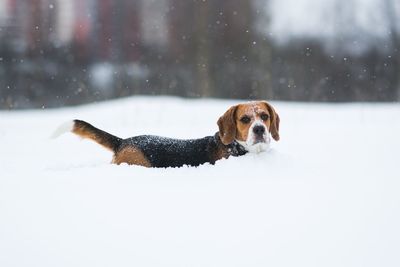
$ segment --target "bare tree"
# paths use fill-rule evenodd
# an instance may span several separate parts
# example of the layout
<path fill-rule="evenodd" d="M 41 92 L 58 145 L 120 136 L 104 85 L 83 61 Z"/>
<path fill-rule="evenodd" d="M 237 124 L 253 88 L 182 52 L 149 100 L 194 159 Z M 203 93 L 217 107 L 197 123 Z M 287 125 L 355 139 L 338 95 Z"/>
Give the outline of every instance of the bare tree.
<path fill-rule="evenodd" d="M 392 85 L 397 92 L 397 100 L 400 101 L 400 30 L 399 26 L 400 22 L 400 17 L 396 11 L 396 7 L 395 0 L 384 0 L 384 8 L 385 8 L 384 12 L 387 19 L 388 26 L 389 32 L 389 36 L 391 44 L 392 54 L 391 56 L 393 61 L 394 75 L 393 75 Z"/>
<path fill-rule="evenodd" d="M 211 91 L 210 62 L 210 41 L 209 30 L 210 4 L 208 1 L 196 1 L 194 7 L 195 7 L 194 18 L 196 44 L 195 53 L 196 57 L 195 61 L 196 65 L 197 87 L 197 92 L 206 97 L 211 95 Z"/>

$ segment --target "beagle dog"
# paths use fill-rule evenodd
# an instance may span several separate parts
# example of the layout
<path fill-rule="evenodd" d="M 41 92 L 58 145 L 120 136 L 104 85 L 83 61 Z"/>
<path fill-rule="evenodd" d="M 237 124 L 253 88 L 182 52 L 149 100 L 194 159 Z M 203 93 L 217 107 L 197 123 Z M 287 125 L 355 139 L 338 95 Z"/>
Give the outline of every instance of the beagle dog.
<path fill-rule="evenodd" d="M 250 152 L 256 153 L 267 150 L 271 141 L 271 137 L 278 142 L 279 138 L 279 126 L 280 120 L 278 115 L 272 106 L 265 101 L 256 101 L 236 105 L 231 107 L 219 118 L 217 122 L 219 130 L 215 135 L 197 139 L 182 140 L 150 135 L 141 135 L 125 139 L 115 136 L 97 128 L 86 122 L 81 120 L 74 120 L 63 125 L 55 132 L 54 137 L 58 136 L 65 132 L 71 132 L 83 138 L 91 139 L 114 153 L 112 163 L 119 164 L 124 163 L 144 166 L 147 167 L 178 167 L 185 165 L 198 166 L 207 162 L 213 164 L 218 160 L 232 156 L 240 156 Z"/>

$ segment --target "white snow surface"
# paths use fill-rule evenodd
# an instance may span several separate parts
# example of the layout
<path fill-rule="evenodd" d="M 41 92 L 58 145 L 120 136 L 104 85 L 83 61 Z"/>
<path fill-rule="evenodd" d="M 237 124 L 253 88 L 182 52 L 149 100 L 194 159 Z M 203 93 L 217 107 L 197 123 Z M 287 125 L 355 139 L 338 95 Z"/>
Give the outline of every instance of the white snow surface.
<path fill-rule="evenodd" d="M 110 165 L 111 153 L 98 145 L 68 133 L 52 141 L 49 137 L 59 125 L 72 119 L 83 119 L 104 130 L 121 137 L 128 137 L 141 134 L 152 134 L 180 138 L 195 138 L 214 134 L 217 130 L 216 120 L 229 106 L 239 102 L 224 100 L 187 100 L 165 97 L 135 97 L 98 104 L 56 110 L 0 112 L 0 266 L 174 266 L 400 266 L 400 173 L 399 169 L 400 135 L 400 108 L 398 104 L 309 104 L 272 102 L 281 117 L 281 141 L 272 143 L 272 151 L 218 161 L 215 165 L 162 169 L 150 169 L 138 166 Z"/>

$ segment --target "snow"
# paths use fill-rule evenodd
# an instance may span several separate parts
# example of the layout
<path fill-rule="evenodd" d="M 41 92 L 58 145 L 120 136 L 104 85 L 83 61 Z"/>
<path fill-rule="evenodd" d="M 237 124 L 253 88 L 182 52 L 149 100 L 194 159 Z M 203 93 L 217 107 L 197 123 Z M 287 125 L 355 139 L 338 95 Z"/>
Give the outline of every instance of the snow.
<path fill-rule="evenodd" d="M 74 126 L 74 121 L 72 120 L 64 123 L 59 126 L 50 137 L 50 138 L 54 139 L 57 138 L 63 134 L 67 133 L 72 131 Z"/>
<path fill-rule="evenodd" d="M 218 161 L 216 165 L 163 169 L 149 169 L 137 166 L 110 165 L 111 153 L 93 142 L 82 140 L 71 134 L 65 134 L 54 140 L 48 138 L 59 125 L 72 119 L 83 119 L 102 129 L 121 137 L 143 134 L 153 134 L 178 138 L 194 138 L 214 134 L 217 130 L 216 121 L 228 107 L 238 101 L 216 100 L 188 100 L 164 97 L 135 97 L 93 105 L 55 110 L 0 112 L 0 248 L 0 266 L 283 266 L 400 266 L 400 196 L 399 192 L 400 108 L 398 104 L 311 104 L 272 102 L 281 118 L 281 141 L 272 143 L 272 151 Z"/>

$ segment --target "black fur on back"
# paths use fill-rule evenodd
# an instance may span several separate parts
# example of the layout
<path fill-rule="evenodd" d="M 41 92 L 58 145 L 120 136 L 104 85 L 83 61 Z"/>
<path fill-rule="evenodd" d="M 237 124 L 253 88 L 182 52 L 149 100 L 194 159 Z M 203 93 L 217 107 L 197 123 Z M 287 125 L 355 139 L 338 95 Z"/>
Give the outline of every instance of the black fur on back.
<path fill-rule="evenodd" d="M 191 139 L 185 140 L 168 138 L 164 137 L 148 135 L 142 135 L 123 140 L 120 148 L 127 146 L 133 146 L 139 148 L 152 165 L 152 167 L 179 167 L 185 165 L 194 166 L 198 166 L 205 163 L 209 163 L 214 164 L 217 159 L 216 155 L 217 155 L 219 149 L 224 149 L 228 154 L 236 156 L 246 154 L 244 148 L 238 150 L 236 146 L 240 144 L 234 144 L 227 146 L 223 145 L 219 139 L 219 137 L 209 136 L 199 139 Z"/>

